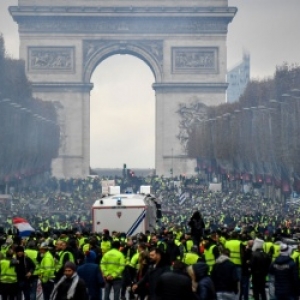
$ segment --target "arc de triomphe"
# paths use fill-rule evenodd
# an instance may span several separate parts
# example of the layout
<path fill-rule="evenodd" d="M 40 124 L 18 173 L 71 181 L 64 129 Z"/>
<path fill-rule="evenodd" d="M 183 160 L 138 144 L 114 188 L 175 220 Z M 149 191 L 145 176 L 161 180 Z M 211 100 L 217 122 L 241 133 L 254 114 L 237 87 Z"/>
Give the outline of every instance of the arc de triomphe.
<path fill-rule="evenodd" d="M 226 90 L 227 56 L 226 44 L 228 25 L 232 20 L 237 10 L 233 7 L 228 7 L 228 0 L 19 0 L 18 6 L 10 7 L 10 13 L 19 26 L 20 44 L 20 58 L 25 60 L 26 72 L 33 85 L 34 95 L 40 99 L 54 102 L 57 110 L 61 133 L 59 155 L 53 162 L 52 167 L 53 175 L 60 178 L 83 177 L 89 174 L 90 156 L 90 92 L 93 86 L 90 80 L 94 69 L 106 58 L 115 54 L 131 54 L 143 60 L 152 69 L 155 79 L 153 86 L 156 96 L 156 110 L 155 165 L 157 174 L 169 176 L 172 168 L 175 175 L 186 173 L 192 173 L 195 167 L 195 162 L 186 158 L 187 132 L 194 119 L 201 118 L 204 112 L 202 103 L 208 105 L 216 105 L 225 101 Z"/>

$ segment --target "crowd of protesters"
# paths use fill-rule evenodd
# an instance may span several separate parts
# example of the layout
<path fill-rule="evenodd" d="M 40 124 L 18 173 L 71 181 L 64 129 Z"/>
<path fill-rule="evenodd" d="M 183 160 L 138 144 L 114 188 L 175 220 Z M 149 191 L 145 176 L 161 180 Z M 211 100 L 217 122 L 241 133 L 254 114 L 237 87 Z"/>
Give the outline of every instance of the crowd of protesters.
<path fill-rule="evenodd" d="M 3 300 L 10 296 L 20 299 L 22 292 L 26 300 L 35 300 L 38 278 L 42 286 L 44 300 L 81 299 L 102 299 L 102 290 L 104 286 L 104 299 L 108 300 L 111 289 L 114 289 L 114 299 L 146 299 L 219 299 L 249 299 L 250 283 L 253 299 L 266 299 L 265 289 L 268 285 L 271 299 L 298 299 L 300 252 L 298 246 L 298 239 L 300 232 L 300 219 L 298 215 L 298 207 L 289 205 L 280 197 L 270 198 L 264 197 L 263 192 L 250 190 L 246 194 L 241 188 L 219 192 L 210 192 L 206 181 L 198 177 L 171 179 L 155 176 L 133 179 L 114 177 L 115 184 L 121 186 L 121 191 L 131 186 L 134 191 L 138 191 L 138 185 L 150 185 L 155 196 L 161 199 L 163 214 L 156 227 L 150 232 L 142 233 L 129 237 L 123 232 L 115 232 L 113 227 L 98 233 L 91 233 L 90 206 L 102 195 L 100 178 L 92 177 L 85 179 L 59 180 L 52 178 L 42 185 L 16 189 L 11 189 L 11 199 L 3 202 L 1 207 L 2 223 L 0 274 L 0 290 Z M 24 217 L 36 230 L 28 239 L 21 239 L 12 228 L 11 220 L 13 216 Z"/>

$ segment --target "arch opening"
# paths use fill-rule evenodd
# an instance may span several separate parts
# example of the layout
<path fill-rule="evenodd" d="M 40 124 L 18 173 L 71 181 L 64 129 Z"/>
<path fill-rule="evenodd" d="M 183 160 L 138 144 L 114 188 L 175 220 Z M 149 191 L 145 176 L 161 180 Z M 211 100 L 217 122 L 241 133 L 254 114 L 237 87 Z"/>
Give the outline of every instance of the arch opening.
<path fill-rule="evenodd" d="M 112 54 L 101 61 L 93 70 L 91 77 L 91 81 L 94 85 L 90 98 L 90 163 L 92 168 L 121 168 L 125 162 L 128 168 L 154 168 L 155 164 L 155 95 L 154 91 L 151 87 L 155 80 L 154 75 L 144 61 L 135 56 L 129 55 L 122 55 Z"/>

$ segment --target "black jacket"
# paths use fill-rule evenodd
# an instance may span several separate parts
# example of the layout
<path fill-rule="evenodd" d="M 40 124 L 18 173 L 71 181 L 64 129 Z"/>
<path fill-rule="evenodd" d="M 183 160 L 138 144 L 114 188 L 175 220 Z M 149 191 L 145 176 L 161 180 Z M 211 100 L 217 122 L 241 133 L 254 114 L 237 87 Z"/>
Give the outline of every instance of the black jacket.
<path fill-rule="evenodd" d="M 83 280 L 81 279 L 79 279 L 77 286 L 76 286 L 74 295 L 72 299 L 70 300 L 88 300 L 88 296 L 86 290 L 86 286 Z M 61 284 L 58 288 L 57 291 L 57 295 L 55 299 L 53 300 L 66 300 L 68 291 L 72 283 L 72 277 L 71 279 L 67 279 L 63 282 Z"/>
<path fill-rule="evenodd" d="M 278 297 L 286 297 L 288 298 L 293 296 L 298 295 L 299 283 L 298 273 L 296 263 L 289 256 L 285 256 L 279 255 L 271 265 L 269 270 L 270 274 L 274 275 L 275 279 L 275 295 Z"/>
<path fill-rule="evenodd" d="M 211 277 L 215 287 L 216 292 L 232 292 L 237 293 L 238 291 L 237 284 L 239 280 L 237 270 L 237 268 L 235 264 L 231 262 L 227 256 L 221 255 L 217 260 L 215 265 L 214 265 L 211 273 Z"/>
<path fill-rule="evenodd" d="M 186 275 L 180 272 L 175 272 L 177 271 L 171 272 L 171 271 L 163 274 L 159 277 L 157 282 L 156 289 L 156 300 L 190 300 L 194 299 L 192 288 L 192 284 L 190 278 Z"/>
<path fill-rule="evenodd" d="M 196 281 L 198 282 L 197 295 L 199 299 L 204 300 L 212 300 L 217 299 L 217 298 L 214 285 L 211 279 L 208 275 L 208 271 L 209 269 L 207 264 L 202 262 L 193 265 L 193 269 L 195 276 Z"/>
<path fill-rule="evenodd" d="M 16 260 L 16 269 L 17 277 L 18 281 L 23 281 L 28 279 L 30 278 L 26 278 L 26 275 L 29 271 L 32 275 L 30 276 L 32 276 L 35 269 L 35 265 L 33 261 L 28 257 L 24 255 L 22 258 L 18 257 Z"/>
<path fill-rule="evenodd" d="M 257 250 L 252 253 L 252 256 L 250 260 L 250 266 L 253 279 L 254 278 L 259 278 L 257 279 L 265 280 L 265 278 L 268 274 L 270 265 L 271 263 L 271 259 L 269 255 L 267 254 L 262 250 Z"/>
<path fill-rule="evenodd" d="M 153 265 L 150 266 L 147 271 L 143 278 L 137 283 L 139 285 L 137 286 L 142 286 L 146 284 L 148 284 L 149 288 L 149 300 L 157 300 L 156 295 L 156 287 L 159 277 L 166 272 L 170 271 L 170 267 L 168 265 L 162 264 L 163 265 L 158 264 L 156 267 Z"/>

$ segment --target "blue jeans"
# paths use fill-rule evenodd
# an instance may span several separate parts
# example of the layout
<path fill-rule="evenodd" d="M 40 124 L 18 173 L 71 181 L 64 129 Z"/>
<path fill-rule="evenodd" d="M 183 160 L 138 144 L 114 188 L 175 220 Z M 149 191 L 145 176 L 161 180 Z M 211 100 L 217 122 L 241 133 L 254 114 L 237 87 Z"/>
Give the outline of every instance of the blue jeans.
<path fill-rule="evenodd" d="M 275 279 L 274 275 L 270 275 L 269 273 L 269 298 L 270 300 L 274 300 L 276 299 L 275 294 Z"/>
<path fill-rule="evenodd" d="M 113 288 L 114 296 L 114 300 L 119 300 L 120 298 L 120 293 L 122 285 L 122 282 L 121 278 L 119 279 L 115 279 L 110 281 L 106 281 L 105 286 L 104 296 L 104 300 L 110 300 L 110 293 L 112 288 Z"/>
<path fill-rule="evenodd" d="M 28 280 L 23 280 L 18 282 L 19 289 L 17 298 L 18 300 L 22 300 L 23 298 L 22 296 L 24 295 L 24 300 L 30 300 L 30 281 Z"/>
<path fill-rule="evenodd" d="M 30 300 L 36 300 L 37 287 L 38 279 L 37 277 L 32 277 L 30 281 L 31 281 L 30 292 Z"/>
<path fill-rule="evenodd" d="M 249 289 L 250 277 L 248 276 L 242 275 L 241 280 L 241 284 L 240 284 L 241 286 L 240 299 L 248 300 L 249 298 Z"/>

